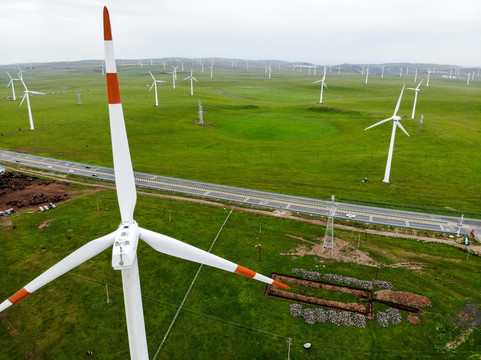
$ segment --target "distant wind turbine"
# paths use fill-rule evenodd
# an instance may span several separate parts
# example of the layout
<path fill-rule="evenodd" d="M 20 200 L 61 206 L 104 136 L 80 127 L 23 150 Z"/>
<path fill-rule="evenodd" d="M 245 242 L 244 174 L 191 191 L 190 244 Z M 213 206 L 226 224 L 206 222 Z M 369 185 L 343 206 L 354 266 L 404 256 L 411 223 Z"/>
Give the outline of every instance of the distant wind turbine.
<path fill-rule="evenodd" d="M 429 87 L 429 82 L 430 78 L 431 70 L 426 68 L 427 72 L 427 78 L 426 87 Z"/>
<path fill-rule="evenodd" d="M 185 78 L 184 80 L 186 80 L 190 79 L 191 86 L 191 90 L 190 95 L 192 96 L 194 95 L 193 86 L 193 81 L 199 82 L 198 81 L 194 76 L 193 78 L 193 69 L 191 69 L 191 75 Z"/>
<path fill-rule="evenodd" d="M 16 99 L 16 97 L 14 85 L 14 81 L 19 81 L 22 79 L 18 78 L 19 79 L 15 78 L 15 79 L 11 77 L 7 70 L 6 72 L 7 74 L 10 79 L 9 84 L 8 82 L 7 89 L 10 85 L 12 88 L 12 93 L 14 102 Z"/>
<path fill-rule="evenodd" d="M 416 67 L 415 73 L 414 82 L 418 81 L 417 80 L 418 71 Z"/>
<path fill-rule="evenodd" d="M 153 74 L 149 71 L 150 74 L 153 80 L 153 82 L 151 86 L 150 87 L 149 92 L 151 91 L 154 86 L 155 92 L 155 105 L 157 108 L 158 104 L 158 97 L 157 84 L 165 82 L 165 81 L 160 80 L 156 80 Z"/>
<path fill-rule="evenodd" d="M 172 74 L 173 84 L 173 89 L 175 89 L 176 88 L 175 83 L 175 82 L 177 78 L 177 73 L 176 73 L 178 66 L 171 66 L 173 67 L 173 71 L 167 73 Z"/>
<path fill-rule="evenodd" d="M 408 137 L 409 135 L 400 123 L 401 117 L 397 115 L 400 105 L 404 89 L 404 85 L 400 95 L 394 112 L 392 117 L 383 120 L 373 125 L 372 125 L 365 129 L 366 130 L 391 120 L 393 120 L 393 127 L 388 156 L 385 174 L 383 181 L 385 183 L 389 183 L 390 173 L 392 160 L 394 143 L 396 130 L 396 127 L 399 127 Z"/>
<path fill-rule="evenodd" d="M 384 74 L 384 66 L 382 67 L 381 78 L 383 78 Z"/>
<path fill-rule="evenodd" d="M 418 93 L 420 91 L 420 87 L 423 81 L 423 78 L 419 83 L 416 88 L 408 88 L 408 90 L 412 90 L 415 91 L 415 95 L 411 119 L 414 119 L 416 106 Z"/>
<path fill-rule="evenodd" d="M 368 82 L 369 72 L 369 66 L 367 66 L 366 73 L 365 84 L 369 83 Z"/>
<path fill-rule="evenodd" d="M 325 83 L 326 72 L 326 68 L 324 66 L 324 70 L 323 77 L 321 80 L 314 81 L 313 83 L 317 83 L 321 82 L 321 86 L 320 101 L 319 103 L 322 104 L 323 100 L 323 89 L 324 87 L 327 88 L 327 85 Z"/>
<path fill-rule="evenodd" d="M 210 78 L 213 79 L 213 69 L 214 65 L 213 64 L 209 66 L 210 68 Z"/>

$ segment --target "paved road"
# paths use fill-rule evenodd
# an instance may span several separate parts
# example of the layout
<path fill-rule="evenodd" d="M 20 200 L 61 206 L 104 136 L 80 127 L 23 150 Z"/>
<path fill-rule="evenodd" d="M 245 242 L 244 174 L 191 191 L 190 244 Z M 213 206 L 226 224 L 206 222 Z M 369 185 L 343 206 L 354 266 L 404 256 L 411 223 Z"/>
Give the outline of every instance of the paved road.
<path fill-rule="evenodd" d="M 215 199 L 219 199 L 260 206 L 318 215 L 328 215 L 329 202 L 317 199 L 273 193 L 175 178 L 157 175 L 135 172 L 136 185 Z M 459 217 L 414 212 L 342 203 L 338 203 L 336 207 L 336 217 L 357 221 L 393 226 L 454 233 L 458 232 Z M 57 172 L 114 181 L 114 173 L 113 168 L 104 167 L 32 155 L 0 150 L 0 160 L 4 161 Z M 474 229 L 477 234 L 481 234 L 481 220 L 475 219 L 464 219 L 460 232 L 462 234 L 467 234 Z"/>

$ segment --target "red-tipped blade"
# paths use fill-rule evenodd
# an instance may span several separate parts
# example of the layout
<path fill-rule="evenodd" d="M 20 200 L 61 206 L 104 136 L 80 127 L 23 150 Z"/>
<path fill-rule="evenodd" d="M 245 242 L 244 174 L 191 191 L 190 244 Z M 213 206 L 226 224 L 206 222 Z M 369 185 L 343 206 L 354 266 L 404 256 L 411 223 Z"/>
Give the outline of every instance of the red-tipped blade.
<path fill-rule="evenodd" d="M 104 40 L 112 40 L 112 35 L 110 21 L 109 14 L 108 10 L 106 6 L 104 6 L 103 14 L 104 34 Z"/>

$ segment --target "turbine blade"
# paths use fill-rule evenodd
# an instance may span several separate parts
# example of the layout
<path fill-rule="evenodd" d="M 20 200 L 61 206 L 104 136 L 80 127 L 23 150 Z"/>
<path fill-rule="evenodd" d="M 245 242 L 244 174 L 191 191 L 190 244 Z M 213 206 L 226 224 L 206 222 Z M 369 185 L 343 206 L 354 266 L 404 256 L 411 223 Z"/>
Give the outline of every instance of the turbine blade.
<path fill-rule="evenodd" d="M 28 93 L 25 93 L 23 97 L 19 106 L 23 106 L 22 105 L 26 97 L 27 95 L 28 97 Z"/>
<path fill-rule="evenodd" d="M 5 71 L 11 80 L 12 82 L 13 79 L 9 73 L 9 72 L 5 70 Z"/>
<path fill-rule="evenodd" d="M 371 128 L 386 122 L 391 120 L 394 118 L 390 117 L 392 118 L 385 119 L 380 121 L 379 122 L 372 125 L 365 129 L 363 130 L 367 130 Z"/>
<path fill-rule="evenodd" d="M 419 89 L 424 79 L 422 79 L 416 88 L 417 89 Z"/>
<path fill-rule="evenodd" d="M 103 17 L 104 25 L 104 35 L 106 74 L 108 94 L 108 101 L 113 157 L 115 178 L 117 194 L 122 221 L 122 223 L 132 223 L 136 200 L 136 192 L 134 176 L 129 148 L 122 106 L 118 81 L 115 59 L 111 28 L 108 9 L 104 7 Z"/>
<path fill-rule="evenodd" d="M 140 229 L 141 234 L 140 238 L 157 251 L 162 253 L 209 266 L 246 276 L 265 283 L 288 289 L 289 287 L 272 279 L 245 268 L 241 266 L 208 252 L 167 236 L 141 228 Z"/>
<path fill-rule="evenodd" d="M 192 77 L 193 80 L 197 82 L 199 81 L 194 77 Z"/>
<path fill-rule="evenodd" d="M 399 121 L 395 120 L 397 121 L 395 121 L 398 127 L 408 136 L 410 136 L 404 128 Z"/>
<path fill-rule="evenodd" d="M 322 79 L 320 80 L 315 81 L 312 83 L 318 83 L 324 81 Z"/>
<path fill-rule="evenodd" d="M 151 91 L 155 84 L 155 80 L 150 87 L 149 92 Z"/>
<path fill-rule="evenodd" d="M 395 110 L 393 114 L 393 117 L 396 116 L 397 113 L 399 109 L 403 93 L 405 86 L 404 84 L 398 100 Z"/>
<path fill-rule="evenodd" d="M 149 71 L 150 74 L 154 81 L 156 80 L 152 73 Z"/>
<path fill-rule="evenodd" d="M 48 95 L 45 93 L 33 91 L 29 91 L 29 93 L 33 94 L 44 95 Z"/>
<path fill-rule="evenodd" d="M 327 88 L 327 86 L 323 81 L 322 85 L 326 88 Z"/>
<path fill-rule="evenodd" d="M 105 250 L 114 243 L 116 231 L 107 235 L 89 242 L 78 249 L 53 266 L 29 283 L 24 287 L 6 300 L 0 304 L 0 312 L 4 310 L 18 301 L 74 268 Z"/>
<path fill-rule="evenodd" d="M 11 79 L 8 83 L 7 88 L 11 86 L 10 85 L 14 84 L 13 83 L 13 79 Z"/>

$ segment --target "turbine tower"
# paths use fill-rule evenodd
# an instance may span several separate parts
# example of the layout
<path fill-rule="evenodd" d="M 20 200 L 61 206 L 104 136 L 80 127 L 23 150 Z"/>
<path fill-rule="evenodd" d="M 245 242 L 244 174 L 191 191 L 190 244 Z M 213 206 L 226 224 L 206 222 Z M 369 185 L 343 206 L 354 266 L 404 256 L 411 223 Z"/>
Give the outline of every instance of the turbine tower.
<path fill-rule="evenodd" d="M 367 66 L 366 73 L 365 84 L 369 83 L 368 82 L 369 72 L 369 66 Z"/>
<path fill-rule="evenodd" d="M 384 66 L 382 67 L 381 78 L 385 77 L 384 76 Z"/>
<path fill-rule="evenodd" d="M 150 87 L 149 92 L 151 91 L 154 86 L 155 92 L 155 106 L 158 107 L 158 97 L 157 84 L 159 83 L 166 82 L 161 80 L 156 80 L 152 73 L 152 72 L 149 71 L 150 74 L 153 80 L 153 82 L 151 86 Z"/>
<path fill-rule="evenodd" d="M 190 79 L 191 87 L 190 95 L 192 96 L 194 95 L 193 86 L 193 81 L 199 82 L 198 81 L 194 76 L 193 78 L 193 69 L 191 69 L 191 75 L 185 78 L 184 80 L 186 80 Z"/>
<path fill-rule="evenodd" d="M 334 195 L 332 195 L 331 200 L 326 228 L 325 237 L 324 235 L 322 251 L 324 252 L 326 249 L 330 249 L 331 255 L 334 251 L 334 228 L 333 228 L 335 212 L 336 212 Z"/>
<path fill-rule="evenodd" d="M 383 181 L 385 183 L 389 183 L 390 173 L 392 160 L 394 143 L 396 130 L 396 127 L 399 127 L 408 137 L 409 135 L 400 123 L 401 117 L 397 115 L 400 105 L 404 89 L 404 84 L 400 95 L 395 109 L 392 117 L 383 120 L 373 125 L 372 125 L 365 129 L 366 130 L 391 120 L 393 120 L 393 127 L 388 156 L 385 174 Z"/>
<path fill-rule="evenodd" d="M 210 78 L 213 79 L 213 69 L 214 65 L 213 64 L 209 66 L 210 70 Z"/>
<path fill-rule="evenodd" d="M 408 90 L 412 90 L 415 91 L 415 95 L 411 119 L 414 119 L 416 106 L 418 93 L 420 91 L 420 87 L 423 81 L 423 78 L 419 83 L 416 88 L 408 88 Z"/>
<path fill-rule="evenodd" d="M 137 360 L 149 360 L 146 337 L 137 258 L 137 246 L 140 239 L 159 252 L 202 264 L 243 275 L 272 285 L 289 288 L 283 284 L 205 251 L 172 238 L 140 227 L 133 217 L 136 201 L 136 192 L 135 183 L 118 83 L 111 29 L 108 10 L 104 6 L 104 31 L 108 101 L 116 189 L 121 218 L 121 222 L 117 230 L 97 239 L 91 241 L 80 248 L 40 275 L 16 293 L 0 304 L 0 312 L 72 269 L 112 246 L 112 265 L 114 269 L 121 271 L 130 353 L 131 358 Z"/>
<path fill-rule="evenodd" d="M 313 83 L 317 83 L 321 82 L 321 86 L 320 101 L 319 103 L 322 104 L 323 100 L 323 89 L 324 87 L 327 88 L 327 85 L 325 83 L 326 72 L 326 68 L 324 66 L 324 70 L 323 77 L 321 80 L 314 81 Z"/>

